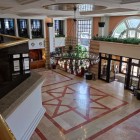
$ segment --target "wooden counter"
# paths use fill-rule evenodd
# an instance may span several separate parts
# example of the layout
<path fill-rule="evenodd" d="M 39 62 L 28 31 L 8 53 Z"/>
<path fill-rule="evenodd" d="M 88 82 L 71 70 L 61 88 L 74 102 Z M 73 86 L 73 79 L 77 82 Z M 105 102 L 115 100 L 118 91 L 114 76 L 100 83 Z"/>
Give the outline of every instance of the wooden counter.
<path fill-rule="evenodd" d="M 30 62 L 30 67 L 31 69 L 35 69 L 45 67 L 45 60 L 40 60 L 36 61 Z"/>

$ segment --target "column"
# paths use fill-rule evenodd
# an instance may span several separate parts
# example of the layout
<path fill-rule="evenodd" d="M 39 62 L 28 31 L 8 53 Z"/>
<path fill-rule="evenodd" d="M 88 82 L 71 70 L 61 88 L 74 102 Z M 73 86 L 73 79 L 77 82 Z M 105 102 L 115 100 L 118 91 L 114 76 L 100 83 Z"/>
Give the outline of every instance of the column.
<path fill-rule="evenodd" d="M 108 30 L 109 32 L 109 17 L 107 16 L 103 16 L 105 17 L 101 17 L 101 22 L 99 24 L 103 26 L 101 27 L 100 25 L 99 30 L 99 31 L 98 35 L 101 36 L 108 36 L 109 34 Z M 103 24 L 104 22 L 104 26 Z"/>

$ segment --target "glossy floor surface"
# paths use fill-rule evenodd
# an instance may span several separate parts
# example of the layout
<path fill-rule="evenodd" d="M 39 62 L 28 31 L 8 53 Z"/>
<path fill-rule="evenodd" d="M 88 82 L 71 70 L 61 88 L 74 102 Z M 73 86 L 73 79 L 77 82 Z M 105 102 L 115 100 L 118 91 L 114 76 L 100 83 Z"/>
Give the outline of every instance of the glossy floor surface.
<path fill-rule="evenodd" d="M 43 105 L 46 110 L 46 112 L 43 117 L 31 138 L 31 140 L 94 140 L 131 140 L 140 140 L 140 100 L 137 100 L 130 91 L 124 90 L 124 85 L 118 82 L 106 83 L 102 81 L 98 80 L 86 80 L 83 78 L 79 78 L 73 75 L 71 75 L 60 70 L 51 71 L 47 71 L 44 69 L 39 69 L 35 70 L 46 78 L 42 87 L 42 97 Z"/>

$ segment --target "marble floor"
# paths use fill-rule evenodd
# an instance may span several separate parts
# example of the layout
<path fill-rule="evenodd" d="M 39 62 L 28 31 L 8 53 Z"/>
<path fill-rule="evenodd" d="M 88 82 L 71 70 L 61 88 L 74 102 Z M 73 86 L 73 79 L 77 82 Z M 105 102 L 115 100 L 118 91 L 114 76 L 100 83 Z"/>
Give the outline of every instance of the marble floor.
<path fill-rule="evenodd" d="M 100 80 L 86 80 L 64 72 L 60 70 L 48 71 L 44 69 L 38 69 L 34 71 L 36 71 L 45 77 L 45 80 L 42 87 L 42 103 L 46 111 L 43 117 L 35 131 L 32 136 L 30 140 L 94 140 L 131 140 L 140 140 L 140 100 L 137 100 L 135 96 L 129 91 L 124 89 L 124 85 L 118 82 L 106 83 Z"/>

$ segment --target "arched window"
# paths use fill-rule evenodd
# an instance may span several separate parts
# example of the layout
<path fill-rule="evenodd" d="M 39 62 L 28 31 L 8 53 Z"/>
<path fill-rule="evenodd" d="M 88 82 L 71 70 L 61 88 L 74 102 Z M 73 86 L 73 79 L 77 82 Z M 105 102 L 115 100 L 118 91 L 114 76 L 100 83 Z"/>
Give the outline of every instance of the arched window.
<path fill-rule="evenodd" d="M 115 29 L 112 35 L 113 37 L 118 38 L 140 38 L 140 17 L 130 17 L 128 18 L 127 18 L 120 23 Z"/>

